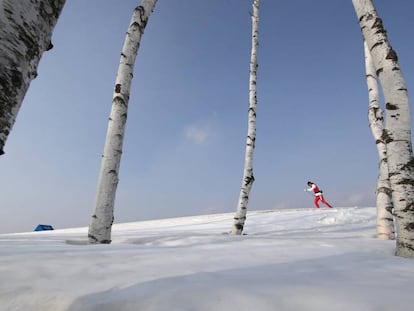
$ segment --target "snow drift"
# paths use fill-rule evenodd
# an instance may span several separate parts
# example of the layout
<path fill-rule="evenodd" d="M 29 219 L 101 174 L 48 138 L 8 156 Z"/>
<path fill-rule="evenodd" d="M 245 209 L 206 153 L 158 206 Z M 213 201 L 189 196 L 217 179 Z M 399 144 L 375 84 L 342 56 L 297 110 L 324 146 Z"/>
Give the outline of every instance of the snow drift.
<path fill-rule="evenodd" d="M 316 310 L 350 310 L 355 311 L 412 309 L 414 283 L 414 261 L 394 256 L 395 242 L 375 239 L 376 208 L 353 208 L 276 210 L 249 212 L 243 236 L 232 236 L 227 234 L 231 228 L 233 213 L 137 222 L 113 225 L 112 245 L 86 245 L 87 228 L 80 228 L 38 232 L 0 235 L 0 310 L 143 310 L 147 311 L 218 310 Z"/>

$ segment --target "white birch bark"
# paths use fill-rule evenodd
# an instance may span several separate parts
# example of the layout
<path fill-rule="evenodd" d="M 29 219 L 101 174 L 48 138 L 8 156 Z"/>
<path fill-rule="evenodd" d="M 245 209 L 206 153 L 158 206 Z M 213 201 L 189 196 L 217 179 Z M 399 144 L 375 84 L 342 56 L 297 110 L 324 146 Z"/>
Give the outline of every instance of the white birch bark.
<path fill-rule="evenodd" d="M 157 0 L 142 0 L 140 6 L 136 7 L 133 13 L 123 46 L 113 94 L 112 107 L 109 119 L 105 145 L 102 160 L 96 195 L 95 207 L 89 229 L 88 238 L 90 243 L 94 243 L 107 244 L 111 242 L 111 229 L 114 218 L 114 208 L 115 196 L 119 177 L 119 172 L 125 128 L 127 117 L 130 89 L 135 61 L 142 36 L 150 15 L 153 11 L 156 4 Z"/>
<path fill-rule="evenodd" d="M 388 171 L 387 154 L 386 144 L 383 138 L 384 125 L 383 118 L 383 111 L 379 105 L 380 100 L 378 87 L 378 83 L 371 55 L 365 40 L 364 42 L 365 64 L 369 100 L 368 117 L 369 125 L 376 143 L 376 145 L 379 157 L 379 174 L 377 184 L 376 195 L 377 217 L 377 238 L 384 240 L 391 240 L 395 239 L 394 222 L 392 212 L 392 195 Z"/>
<path fill-rule="evenodd" d="M 40 1 L 42 0 L 0 0 L 0 37 L 1 41 L 0 48 L 0 155 L 4 153 L 4 147 L 8 136 L 14 124 L 23 99 L 29 87 L 30 83 L 37 75 L 37 67 L 43 52 L 52 48 L 51 41 L 52 32 L 66 0 Z"/>
<path fill-rule="evenodd" d="M 400 69 L 396 52 L 391 47 L 381 20 L 378 16 L 373 4 L 372 0 L 353 0 L 354 7 L 357 14 L 362 32 L 371 54 L 378 78 L 381 84 L 385 102 L 386 114 L 386 129 L 383 136 L 387 146 L 388 167 L 393 200 L 397 236 L 396 243 L 396 255 L 403 257 L 414 257 L 414 165 L 411 140 L 411 126 L 410 111 L 407 88 Z"/>
<path fill-rule="evenodd" d="M 245 160 L 243 178 L 236 213 L 234 217 L 234 222 L 230 234 L 235 235 L 241 235 L 246 221 L 247 207 L 250 192 L 254 181 L 253 170 L 253 155 L 255 146 L 256 134 L 256 117 L 257 95 L 256 85 L 257 77 L 257 70 L 258 66 L 257 61 L 258 37 L 259 5 L 259 0 L 254 0 L 253 3 L 252 26 L 252 43 L 250 67 L 249 90 L 248 128 L 245 153 Z"/>

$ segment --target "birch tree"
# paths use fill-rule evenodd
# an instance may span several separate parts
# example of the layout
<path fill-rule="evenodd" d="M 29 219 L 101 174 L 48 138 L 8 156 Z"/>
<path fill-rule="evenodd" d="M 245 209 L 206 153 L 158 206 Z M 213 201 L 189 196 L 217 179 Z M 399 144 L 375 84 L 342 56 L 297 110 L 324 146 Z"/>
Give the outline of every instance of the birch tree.
<path fill-rule="evenodd" d="M 256 116 L 257 96 L 256 85 L 258 64 L 257 63 L 258 35 L 259 7 L 259 0 L 253 0 L 252 29 L 252 42 L 250 68 L 249 89 L 248 129 L 245 153 L 245 160 L 243 176 L 241 188 L 236 213 L 234 217 L 234 222 L 230 233 L 233 235 L 241 235 L 246 221 L 247 207 L 250 192 L 254 181 L 253 170 L 253 155 L 255 146 L 256 134 Z"/>
<path fill-rule="evenodd" d="M 400 69 L 396 52 L 391 46 L 381 19 L 377 14 L 372 0 L 352 0 L 360 25 L 364 39 L 367 43 L 382 89 L 385 102 L 386 114 L 386 127 L 383 133 L 383 138 L 387 146 L 388 167 L 393 201 L 397 235 L 396 244 L 396 255 L 403 257 L 414 257 L 414 165 L 411 140 L 411 119 L 407 88 Z"/>
<path fill-rule="evenodd" d="M 54 27 L 65 3 L 65 0 L 42 1 L 40 0 L 0 0 L 0 36 L 1 40 L 0 49 L 0 155 L 4 153 L 4 147 L 8 136 L 13 126 L 25 95 L 29 87 L 30 83 L 37 75 L 37 68 L 43 52 L 52 49 L 51 38 Z"/>
<path fill-rule="evenodd" d="M 134 10 L 126 36 L 122 50 L 113 94 L 112 107 L 109 120 L 104 151 L 102 158 L 96 196 L 94 212 L 92 218 L 89 228 L 88 238 L 90 243 L 110 244 L 111 240 L 111 229 L 114 218 L 114 208 L 115 196 L 119 178 L 119 172 L 126 121 L 129 98 L 134 66 L 136 57 L 142 36 L 150 15 L 153 11 L 156 4 L 157 0 L 142 0 L 141 4 Z"/>
<path fill-rule="evenodd" d="M 366 74 L 369 100 L 368 113 L 368 120 L 376 145 L 379 157 L 379 174 L 377 184 L 376 195 L 377 217 L 377 235 L 379 239 L 388 240 L 395 239 L 394 222 L 392 212 L 392 195 L 388 171 L 387 154 L 387 150 L 383 134 L 384 130 L 383 111 L 380 106 L 380 99 L 377 78 L 372 60 L 371 54 L 365 41 L 364 42 L 364 47 Z"/>

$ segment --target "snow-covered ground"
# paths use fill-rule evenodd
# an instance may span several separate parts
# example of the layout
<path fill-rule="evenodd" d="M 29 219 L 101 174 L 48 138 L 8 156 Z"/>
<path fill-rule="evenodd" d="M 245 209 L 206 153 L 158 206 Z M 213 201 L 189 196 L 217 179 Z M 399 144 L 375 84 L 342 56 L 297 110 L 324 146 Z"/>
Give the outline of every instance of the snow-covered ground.
<path fill-rule="evenodd" d="M 84 245 L 88 228 L 80 228 L 50 231 L 0 235 L 0 310 L 50 311 L 69 310 L 103 310 L 200 311 L 245 310 L 298 311 L 303 310 L 328 311 L 412 310 L 414 303 L 414 260 L 394 256 L 395 241 L 379 241 L 375 237 L 375 208 L 353 208 L 279 210 L 257 211 L 248 213 L 244 236 L 229 236 L 233 214 L 222 214 L 117 224 L 113 226 L 113 243 L 109 245 Z"/>

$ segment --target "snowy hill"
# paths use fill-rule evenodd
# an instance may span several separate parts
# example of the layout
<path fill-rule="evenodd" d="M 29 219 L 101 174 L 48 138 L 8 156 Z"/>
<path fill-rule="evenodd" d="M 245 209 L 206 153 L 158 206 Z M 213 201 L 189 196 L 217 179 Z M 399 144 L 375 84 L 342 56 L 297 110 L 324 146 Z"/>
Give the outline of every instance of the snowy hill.
<path fill-rule="evenodd" d="M 414 286 L 414 261 L 393 256 L 395 241 L 379 241 L 375 237 L 375 208 L 354 208 L 277 210 L 249 212 L 244 236 L 230 236 L 226 234 L 231 228 L 233 213 L 117 224 L 113 226 L 113 243 L 109 245 L 81 245 L 86 238 L 87 228 L 80 228 L 50 231 L 0 235 L 0 310 L 73 310 L 86 311 L 90 310 L 195 311 L 250 310 L 294 311 L 307 310 L 328 311 L 411 310 L 414 300 L 412 293 Z"/>

